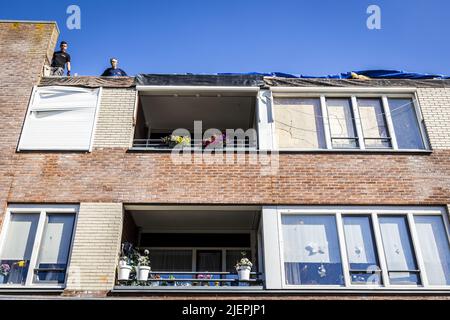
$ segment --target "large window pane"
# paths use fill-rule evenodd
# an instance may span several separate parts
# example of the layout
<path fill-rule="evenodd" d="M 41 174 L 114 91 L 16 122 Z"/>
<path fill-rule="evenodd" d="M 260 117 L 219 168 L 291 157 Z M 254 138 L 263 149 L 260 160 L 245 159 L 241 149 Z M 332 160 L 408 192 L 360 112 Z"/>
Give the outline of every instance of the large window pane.
<path fill-rule="evenodd" d="M 443 222 L 442 217 L 438 216 L 415 216 L 415 223 L 422 255 L 424 262 L 429 285 L 450 285 L 450 251 L 449 242 Z"/>
<path fill-rule="evenodd" d="M 390 148 L 391 144 L 388 132 L 384 114 L 381 101 L 380 99 L 357 99 L 358 105 L 365 144 L 366 148 Z"/>
<path fill-rule="evenodd" d="M 68 214 L 51 214 L 47 216 L 42 239 L 37 266 L 39 270 L 37 271 L 35 281 L 38 282 L 64 283 L 71 242 L 74 220 L 74 215 Z"/>
<path fill-rule="evenodd" d="M 36 235 L 36 231 L 39 219 L 39 214 L 18 214 L 12 213 L 1 256 L 1 264 L 7 264 L 10 270 L 8 274 L 0 277 L 0 283 L 21 284 L 25 284 L 26 278 L 29 270 L 29 266 L 33 247 Z"/>
<path fill-rule="evenodd" d="M 275 125 L 278 144 L 278 148 L 309 148 L 313 149 L 322 148 L 326 148 L 321 107 L 319 99 L 285 98 L 275 98 Z"/>
<path fill-rule="evenodd" d="M 287 284 L 296 285 L 341 285 L 344 283 L 335 218 L 334 216 L 282 215 L 282 228 L 284 253 L 284 262 L 286 281 Z"/>
<path fill-rule="evenodd" d="M 398 145 L 399 149 L 423 149 L 425 148 L 413 102 L 411 99 L 391 98 L 389 100 L 389 106 Z"/>
<path fill-rule="evenodd" d="M 405 285 L 416 284 L 420 284 L 420 279 L 417 264 L 412 245 L 407 221 L 405 216 L 391 216 L 387 217 L 380 217 L 379 220 L 384 250 L 391 284 L 401 284 Z"/>
<path fill-rule="evenodd" d="M 370 217 L 356 216 L 347 216 L 343 218 L 345 239 L 350 270 L 351 282 L 357 284 L 381 284 L 380 271 L 373 234 Z"/>
<path fill-rule="evenodd" d="M 329 120 L 332 144 L 334 148 L 357 148 L 358 144 L 356 132 L 354 122 L 354 116 L 352 111 L 352 107 L 349 99 L 326 99 Z"/>

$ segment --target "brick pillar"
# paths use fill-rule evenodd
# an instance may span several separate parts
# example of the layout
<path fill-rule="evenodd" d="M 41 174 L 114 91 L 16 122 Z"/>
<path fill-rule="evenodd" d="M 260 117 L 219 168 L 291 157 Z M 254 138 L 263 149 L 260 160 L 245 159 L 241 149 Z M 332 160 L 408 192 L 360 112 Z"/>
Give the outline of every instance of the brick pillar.
<path fill-rule="evenodd" d="M 103 296 L 114 287 L 116 264 L 117 264 L 122 232 L 123 216 L 123 207 L 122 203 L 81 203 L 76 223 L 74 239 L 69 265 L 68 278 L 64 295 L 96 296 Z"/>

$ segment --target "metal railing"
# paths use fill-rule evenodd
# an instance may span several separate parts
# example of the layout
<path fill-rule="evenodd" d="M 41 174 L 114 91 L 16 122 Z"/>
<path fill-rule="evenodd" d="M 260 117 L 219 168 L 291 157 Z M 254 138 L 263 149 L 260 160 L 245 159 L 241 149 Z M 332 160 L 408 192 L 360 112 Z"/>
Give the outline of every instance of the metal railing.
<path fill-rule="evenodd" d="M 257 146 L 257 142 L 250 139 L 234 139 L 230 141 L 219 142 L 206 144 L 204 140 L 198 139 L 191 139 L 190 144 L 184 145 L 180 145 L 183 149 L 196 150 L 256 150 Z M 174 148 L 176 144 L 170 144 L 166 143 L 161 139 L 133 139 L 133 148 L 139 149 L 160 150 L 170 150 Z"/>
<path fill-rule="evenodd" d="M 117 280 L 117 284 L 120 286 L 139 286 L 154 287 L 177 286 L 181 287 L 198 286 L 212 286 L 216 287 L 231 286 L 257 286 L 262 285 L 263 281 L 260 277 L 261 273 L 257 272 L 250 272 L 250 280 L 240 280 L 237 273 L 227 272 L 181 272 L 151 271 L 149 274 L 148 280 L 144 281 L 140 281 L 136 279 L 136 274 L 132 274 L 129 280 Z"/>

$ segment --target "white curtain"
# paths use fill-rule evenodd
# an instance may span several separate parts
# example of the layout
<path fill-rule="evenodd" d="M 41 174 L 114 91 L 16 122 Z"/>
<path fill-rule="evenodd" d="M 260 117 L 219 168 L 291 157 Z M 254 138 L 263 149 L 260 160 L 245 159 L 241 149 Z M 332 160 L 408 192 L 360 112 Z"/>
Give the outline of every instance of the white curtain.
<path fill-rule="evenodd" d="M 67 263 L 71 242 L 72 233 L 74 221 L 74 215 L 48 215 L 45 227 L 38 260 L 39 264 L 65 264 Z"/>
<path fill-rule="evenodd" d="M 284 251 L 284 262 L 322 263 L 338 263 L 341 261 L 340 256 L 335 217 L 333 216 L 282 215 L 282 222 L 283 243 Z"/>
<path fill-rule="evenodd" d="M 415 223 L 422 255 L 425 265 L 428 281 L 430 285 L 450 285 L 450 253 L 449 240 L 446 233 L 442 218 L 439 216 L 415 216 Z"/>
<path fill-rule="evenodd" d="M 11 218 L 6 237 L 2 254 L 2 260 L 30 260 L 39 219 L 39 214 L 20 214 L 12 213 Z"/>
<path fill-rule="evenodd" d="M 275 121 L 275 125 L 279 148 L 325 148 L 325 143 L 323 123 L 320 101 L 319 99 L 280 98 L 274 99 Z"/>
<path fill-rule="evenodd" d="M 408 228 L 406 221 L 406 217 L 380 217 L 379 219 L 382 238 L 387 264 L 389 270 L 401 271 L 416 270 L 417 266 L 416 265 Z M 397 276 L 403 278 L 406 274 L 391 274 L 391 278 Z"/>
<path fill-rule="evenodd" d="M 327 107 L 331 133 L 332 137 L 339 137 L 343 138 L 355 136 L 355 132 L 353 118 L 353 114 L 351 108 L 350 101 L 347 99 L 327 99 Z M 339 140 L 335 142 L 338 144 L 343 142 Z"/>
<path fill-rule="evenodd" d="M 98 98 L 100 89 L 91 89 L 67 87 L 44 87 L 36 89 L 33 100 L 30 105 L 23 129 L 19 144 L 19 150 L 89 150 L 93 128 Z"/>
<path fill-rule="evenodd" d="M 369 217 L 344 217 L 344 229 L 348 258 L 350 264 L 366 264 L 377 265 L 377 262 L 371 228 Z"/>

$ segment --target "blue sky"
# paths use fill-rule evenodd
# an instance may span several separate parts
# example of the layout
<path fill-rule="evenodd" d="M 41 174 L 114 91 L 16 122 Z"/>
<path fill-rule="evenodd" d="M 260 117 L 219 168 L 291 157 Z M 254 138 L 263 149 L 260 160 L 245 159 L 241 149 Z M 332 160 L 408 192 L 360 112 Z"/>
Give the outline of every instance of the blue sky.
<path fill-rule="evenodd" d="M 118 56 L 120 66 L 130 74 L 145 73 L 173 73 L 260 72 L 276 71 L 299 74 L 322 75 L 364 69 L 398 69 L 415 72 L 450 74 L 450 1 L 446 0 L 340 0 L 281 0 L 275 1 L 255 0 L 162 0 L 158 1 L 70 0 L 58 0 L 10 1 L 0 0 L 0 19 L 41 20 L 57 21 L 61 32 L 60 38 L 69 42 L 69 52 L 72 56 L 72 72 L 81 75 L 98 75 L 107 67 L 109 57 Z M 366 26 L 367 8 L 371 3 L 381 6 L 382 30 L 369 30 Z M 66 8 L 73 3 L 81 8 L 81 30 L 68 30 L 66 26 Z"/>

